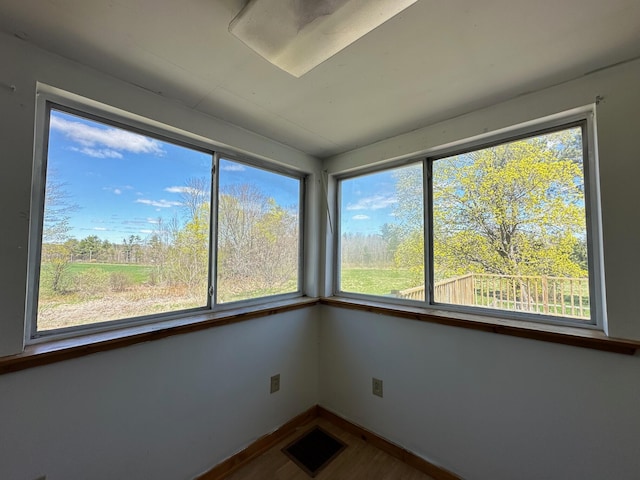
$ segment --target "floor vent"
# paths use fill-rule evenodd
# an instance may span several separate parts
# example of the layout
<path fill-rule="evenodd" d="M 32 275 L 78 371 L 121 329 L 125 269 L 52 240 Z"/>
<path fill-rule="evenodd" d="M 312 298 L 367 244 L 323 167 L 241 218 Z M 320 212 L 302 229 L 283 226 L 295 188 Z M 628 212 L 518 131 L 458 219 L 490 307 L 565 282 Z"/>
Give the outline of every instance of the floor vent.
<path fill-rule="evenodd" d="M 310 476 L 314 477 L 336 457 L 347 445 L 321 428 L 316 426 L 291 443 L 282 450 L 287 456 Z"/>

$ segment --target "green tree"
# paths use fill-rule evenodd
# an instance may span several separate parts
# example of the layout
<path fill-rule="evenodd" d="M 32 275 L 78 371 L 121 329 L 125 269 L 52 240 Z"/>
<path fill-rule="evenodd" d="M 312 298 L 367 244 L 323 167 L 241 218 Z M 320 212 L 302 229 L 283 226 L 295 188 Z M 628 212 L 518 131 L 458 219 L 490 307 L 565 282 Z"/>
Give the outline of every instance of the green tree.
<path fill-rule="evenodd" d="M 103 248 L 103 244 L 100 238 L 95 235 L 91 235 L 80 240 L 77 246 L 77 252 L 82 255 L 84 260 L 90 262 L 95 261 L 98 254 Z"/>
<path fill-rule="evenodd" d="M 209 203 L 202 203 L 193 213 L 193 217 L 186 223 L 184 227 L 175 231 L 167 252 L 167 262 L 170 270 L 169 277 L 174 284 L 186 286 L 197 296 L 207 287 L 209 264 L 209 224 L 210 208 Z"/>
<path fill-rule="evenodd" d="M 575 260 L 585 242 L 585 219 L 582 168 L 580 154 L 580 131 L 578 128 L 518 141 L 435 161 L 433 165 L 433 194 L 434 260 L 436 280 L 455 275 L 473 272 L 521 276 L 526 275 L 585 276 L 584 263 Z"/>
<path fill-rule="evenodd" d="M 435 281 L 472 272 L 506 275 L 543 275 L 581 277 L 586 275 L 586 255 L 585 220 L 582 165 L 582 141 L 580 129 L 575 128 L 433 161 L 433 240 Z M 396 264 L 412 270 L 417 275 L 422 275 L 424 242 L 422 223 L 422 178 L 417 167 L 399 170 L 395 175 L 398 200 L 395 213 L 398 224 L 391 231 L 388 227 L 385 235 L 398 241 L 395 253 Z"/>
<path fill-rule="evenodd" d="M 394 260 L 397 267 L 410 270 L 413 284 L 420 285 L 424 283 L 424 225 L 423 194 L 424 188 L 422 164 L 418 164 L 399 169 L 394 172 L 396 183 L 396 192 L 398 201 L 394 210 L 396 223 L 383 225 L 382 232 L 383 236 L 389 240 L 389 245 L 394 247 Z"/>
<path fill-rule="evenodd" d="M 53 292 L 57 294 L 64 294 L 69 290 L 71 281 L 68 270 L 69 270 L 71 251 L 66 244 L 52 243 L 42 244 L 41 260 L 42 264 L 41 287 L 47 287 Z"/>
<path fill-rule="evenodd" d="M 138 255 L 140 248 L 141 242 L 141 238 L 137 235 L 131 235 L 127 238 L 123 238 L 123 244 L 125 259 L 125 263 L 137 263 L 138 259 Z"/>
<path fill-rule="evenodd" d="M 70 215 L 78 207 L 71 202 L 64 183 L 58 181 L 55 176 L 55 172 L 50 172 L 46 183 L 43 222 L 41 259 L 43 279 L 48 279 L 51 290 L 56 293 L 65 293 L 67 286 L 68 267 L 71 261 L 73 245 L 69 242 L 70 238 L 69 233 L 71 229 L 70 222 Z"/>

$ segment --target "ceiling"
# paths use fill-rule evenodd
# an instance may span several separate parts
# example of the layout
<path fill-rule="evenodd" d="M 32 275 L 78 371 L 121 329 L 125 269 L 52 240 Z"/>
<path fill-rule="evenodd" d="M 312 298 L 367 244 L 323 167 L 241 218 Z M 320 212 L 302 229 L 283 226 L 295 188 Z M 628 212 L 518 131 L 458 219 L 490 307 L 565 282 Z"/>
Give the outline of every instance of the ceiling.
<path fill-rule="evenodd" d="M 0 28 L 36 45 L 193 108 L 322 158 L 349 150 L 564 81 L 613 64 L 640 57 L 640 2 L 636 0 L 421 0 L 298 80 L 261 58 L 228 32 L 228 25 L 245 4 L 245 0 L 0 0 Z"/>

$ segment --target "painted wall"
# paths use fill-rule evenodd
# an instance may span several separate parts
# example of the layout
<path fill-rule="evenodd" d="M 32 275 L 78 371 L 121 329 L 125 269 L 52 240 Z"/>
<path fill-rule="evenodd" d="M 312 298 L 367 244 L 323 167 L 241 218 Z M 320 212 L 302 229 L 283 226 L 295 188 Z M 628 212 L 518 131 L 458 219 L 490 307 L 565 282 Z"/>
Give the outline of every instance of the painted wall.
<path fill-rule="evenodd" d="M 48 480 L 96 479 L 144 479 L 173 480 L 193 478 L 317 403 L 317 363 L 318 355 L 316 311 L 312 308 L 295 311 L 195 333 L 165 339 L 0 376 L 0 478 L 8 480 L 33 480 L 46 473 Z M 269 377 L 281 373 L 281 391 L 269 394 Z"/>
<path fill-rule="evenodd" d="M 471 480 L 550 479 L 638 479 L 640 467 L 640 355 L 628 356 L 339 309 L 323 307 L 320 316 L 320 398 L 323 406 Z M 331 174 L 387 159 L 408 156 L 457 141 L 591 103 L 601 96 L 597 111 L 606 284 L 609 331 L 614 336 L 640 339 L 640 323 L 636 301 L 640 263 L 640 218 L 638 214 L 637 183 L 640 176 L 640 123 L 635 119 L 640 108 L 640 62 L 636 61 L 388 140 L 325 161 L 325 166 Z M 371 395 L 371 376 L 384 380 L 384 399 Z"/>
<path fill-rule="evenodd" d="M 187 479 L 201 473 L 306 409 L 317 403 L 317 325 L 314 309 L 305 309 L 196 333 L 179 336 L 6 375 L 0 376 L 0 479 L 32 480 L 46 473 L 48 480 L 87 479 Z M 0 158 L 0 307 L 0 356 L 18 352 L 22 349 L 36 85 L 37 81 L 152 119 L 170 129 L 182 129 L 201 140 L 266 159 L 271 159 L 311 173 L 319 167 L 312 157 L 214 118 L 195 113 L 184 106 L 33 47 L 12 37 L 0 34 Z M 269 376 L 281 373 L 281 392 L 269 395 Z M 310 235 L 314 235 L 315 208 L 309 206 Z M 309 268 L 307 282 L 312 290 L 317 269 Z M 318 194 L 314 182 L 310 182 L 312 197 Z"/>
<path fill-rule="evenodd" d="M 320 317 L 320 405 L 403 446 L 409 450 L 470 480 L 610 479 L 636 480 L 640 471 L 640 356 L 629 356 L 383 316 L 322 306 Z M 374 376 L 383 380 L 384 398 L 373 397 L 371 380 Z"/>

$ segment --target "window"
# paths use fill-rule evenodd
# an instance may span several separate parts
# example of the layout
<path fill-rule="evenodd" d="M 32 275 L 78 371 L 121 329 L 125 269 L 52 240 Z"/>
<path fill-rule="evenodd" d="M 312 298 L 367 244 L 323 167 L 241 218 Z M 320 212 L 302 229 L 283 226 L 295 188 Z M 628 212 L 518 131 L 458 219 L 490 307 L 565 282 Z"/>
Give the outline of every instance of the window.
<path fill-rule="evenodd" d="M 401 292 L 415 292 L 419 297 L 424 290 L 424 255 L 423 166 L 421 162 L 410 165 L 352 178 L 343 179 L 340 184 L 340 270 L 339 283 L 341 291 L 367 295 L 399 296 Z"/>
<path fill-rule="evenodd" d="M 298 295 L 300 291 L 300 211 L 302 191 L 301 177 L 260 168 L 184 142 L 161 137 L 67 107 L 47 103 L 43 155 L 36 159 L 35 203 L 40 209 L 34 214 L 36 235 L 32 271 L 30 313 L 33 337 L 90 327 L 114 326 L 119 321 L 143 320 L 210 309 L 239 302 L 259 302 L 277 295 Z"/>
<path fill-rule="evenodd" d="M 299 242 L 300 180 L 225 159 L 221 159 L 220 166 L 218 202 L 217 292 L 216 297 L 218 304 L 298 291 L 298 275 L 300 251 Z"/>
<path fill-rule="evenodd" d="M 440 309 L 478 311 L 530 319 L 588 325 L 598 323 L 597 298 L 602 287 L 597 279 L 598 261 L 595 245 L 596 217 L 591 215 L 596 189 L 589 186 L 589 122 L 584 119 L 535 131 L 528 130 L 496 141 L 428 157 L 415 164 L 339 180 L 340 216 L 338 291 L 347 297 L 361 294 L 387 297 L 390 301 L 436 306 Z M 428 188 L 424 189 L 422 170 L 428 172 Z"/>

